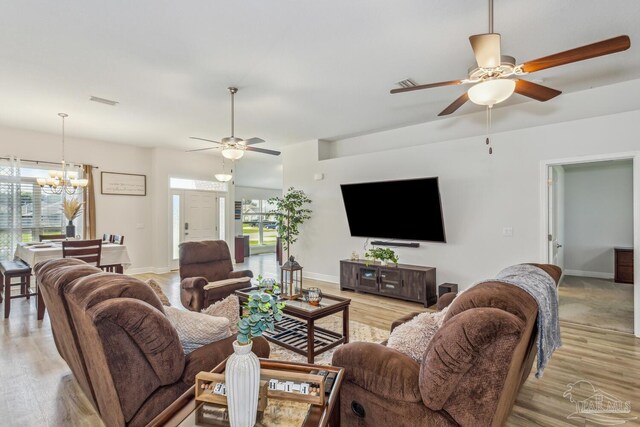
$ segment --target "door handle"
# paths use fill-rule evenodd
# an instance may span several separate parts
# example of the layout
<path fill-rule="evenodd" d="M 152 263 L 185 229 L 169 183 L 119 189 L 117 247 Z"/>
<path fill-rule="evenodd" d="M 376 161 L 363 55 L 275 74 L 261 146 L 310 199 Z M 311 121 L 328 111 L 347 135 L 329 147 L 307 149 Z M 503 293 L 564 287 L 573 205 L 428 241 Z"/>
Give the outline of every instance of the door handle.
<path fill-rule="evenodd" d="M 560 248 L 564 246 L 563 245 L 558 243 L 556 243 L 556 248 Z"/>
<path fill-rule="evenodd" d="M 184 227 L 185 230 L 188 230 L 189 228 L 189 223 L 187 222 L 185 222 Z"/>

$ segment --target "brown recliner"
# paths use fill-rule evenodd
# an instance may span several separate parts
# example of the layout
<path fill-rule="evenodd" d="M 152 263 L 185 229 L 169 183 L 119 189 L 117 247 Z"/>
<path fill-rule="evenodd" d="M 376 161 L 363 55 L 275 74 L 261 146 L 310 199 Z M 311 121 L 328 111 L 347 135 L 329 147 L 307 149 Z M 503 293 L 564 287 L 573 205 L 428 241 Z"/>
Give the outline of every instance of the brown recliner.
<path fill-rule="evenodd" d="M 58 349 L 87 395 L 93 402 L 107 426 L 144 426 L 194 384 L 196 372 L 211 370 L 233 352 L 232 344 L 235 336 L 204 346 L 185 356 L 176 332 L 166 317 L 159 299 L 149 286 L 134 278 L 124 275 L 103 272 L 80 261 L 68 260 L 50 260 L 35 266 L 49 311 L 54 336 Z M 254 352 L 261 357 L 269 357 L 269 345 L 263 338 L 254 339 Z"/>
<path fill-rule="evenodd" d="M 200 311 L 213 303 L 231 295 L 234 291 L 251 286 L 249 279 L 254 276 L 250 270 L 234 271 L 230 253 L 227 243 L 221 239 L 216 241 L 184 242 L 179 245 L 179 258 L 181 285 L 180 295 L 182 304 L 187 308 L 193 311 Z"/>
<path fill-rule="evenodd" d="M 332 365 L 345 367 L 345 378 L 341 390 L 341 423 L 348 426 L 378 426 L 382 425 L 405 426 L 503 426 L 510 413 L 520 388 L 530 373 L 536 353 L 537 319 L 538 304 L 527 292 L 515 286 L 495 281 L 480 284 L 459 295 L 451 304 L 441 327 L 430 342 L 420 365 L 404 354 L 380 344 L 358 342 L 345 345 L 334 352 Z M 558 283 L 562 270 L 552 265 L 539 265 Z M 394 323 L 393 328 L 419 314 L 413 313 Z"/>

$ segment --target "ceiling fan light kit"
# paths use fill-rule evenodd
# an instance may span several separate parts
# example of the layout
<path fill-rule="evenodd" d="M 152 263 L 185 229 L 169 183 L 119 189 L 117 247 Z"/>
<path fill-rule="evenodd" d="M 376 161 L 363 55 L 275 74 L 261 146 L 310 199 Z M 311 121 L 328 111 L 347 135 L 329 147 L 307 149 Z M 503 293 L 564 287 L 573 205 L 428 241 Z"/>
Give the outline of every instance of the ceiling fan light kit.
<path fill-rule="evenodd" d="M 478 83 L 470 88 L 468 92 L 469 99 L 476 104 L 491 107 L 495 104 L 502 102 L 509 98 L 514 92 L 516 85 L 515 81 L 511 79 L 491 79 Z"/>
<path fill-rule="evenodd" d="M 237 146 L 234 147 L 224 148 L 223 147 L 222 154 L 223 156 L 228 159 L 233 160 L 237 160 L 241 159 L 244 155 L 244 151 L 246 151 L 242 149 Z"/>

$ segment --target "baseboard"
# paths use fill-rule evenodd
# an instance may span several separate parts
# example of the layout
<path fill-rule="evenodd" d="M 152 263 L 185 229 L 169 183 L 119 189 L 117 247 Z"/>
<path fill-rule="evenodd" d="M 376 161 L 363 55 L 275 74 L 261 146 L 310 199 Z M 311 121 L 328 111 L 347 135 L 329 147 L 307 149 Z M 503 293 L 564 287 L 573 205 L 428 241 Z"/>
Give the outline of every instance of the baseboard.
<path fill-rule="evenodd" d="M 339 277 L 335 276 L 317 273 L 311 272 L 304 272 L 302 277 L 306 278 L 321 281 L 337 284 L 339 283 Z"/>
<path fill-rule="evenodd" d="M 572 270 L 568 269 L 563 271 L 564 275 L 584 277 L 588 277 L 604 279 L 614 279 L 614 273 L 598 272 L 587 271 L 577 270 Z"/>
<path fill-rule="evenodd" d="M 132 275 L 150 273 L 154 272 L 154 268 L 152 267 L 140 267 L 136 268 L 129 268 L 124 270 L 125 274 L 130 275 Z"/>

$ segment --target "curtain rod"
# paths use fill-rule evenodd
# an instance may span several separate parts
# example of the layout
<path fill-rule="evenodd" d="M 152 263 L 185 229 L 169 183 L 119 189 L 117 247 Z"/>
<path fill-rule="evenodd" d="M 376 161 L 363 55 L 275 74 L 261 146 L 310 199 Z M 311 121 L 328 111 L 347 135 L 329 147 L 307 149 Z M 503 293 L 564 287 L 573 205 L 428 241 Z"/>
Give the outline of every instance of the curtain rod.
<path fill-rule="evenodd" d="M 60 165 L 62 163 L 60 162 L 54 162 L 38 160 L 24 159 L 18 159 L 22 162 L 26 162 L 38 164 Z M 88 165 L 93 167 L 95 169 L 100 169 L 98 168 L 100 167 L 84 163 L 80 164 L 71 163 L 75 166 L 80 167 L 84 165 Z M 12 158 L 6 157 L 0 157 L 0 160 L 9 160 Z"/>

